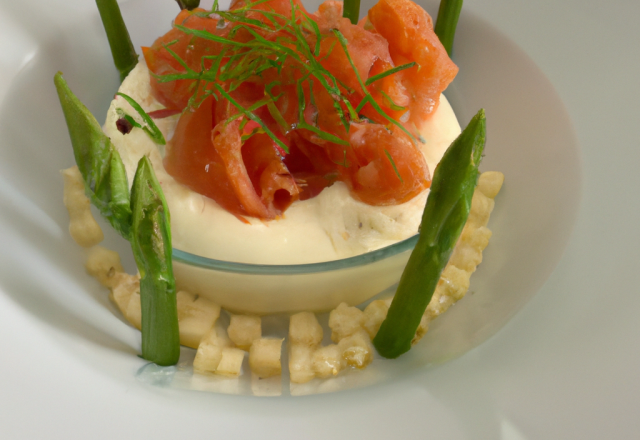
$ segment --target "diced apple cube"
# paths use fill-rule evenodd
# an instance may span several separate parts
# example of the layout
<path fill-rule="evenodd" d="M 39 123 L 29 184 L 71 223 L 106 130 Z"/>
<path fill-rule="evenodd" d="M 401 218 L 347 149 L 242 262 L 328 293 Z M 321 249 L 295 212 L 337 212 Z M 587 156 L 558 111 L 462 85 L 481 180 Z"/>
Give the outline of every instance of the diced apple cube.
<path fill-rule="evenodd" d="M 331 339 L 337 343 L 342 339 L 357 332 L 363 326 L 365 319 L 364 313 L 358 308 L 349 306 L 343 302 L 337 308 L 330 312 L 329 321 L 329 326 L 332 330 Z"/>
<path fill-rule="evenodd" d="M 257 316 L 247 315 L 231 315 L 230 324 L 227 331 L 230 338 L 238 348 L 248 351 L 250 348 L 254 340 L 260 339 L 262 337 L 261 318 Z"/>
<path fill-rule="evenodd" d="M 373 358 L 374 348 L 368 334 L 365 330 L 361 329 L 355 333 L 343 339 L 338 343 L 338 347 L 342 350 L 342 356 L 347 365 L 361 369 L 362 369 L 372 362 Z"/>
<path fill-rule="evenodd" d="M 90 248 L 85 266 L 88 273 L 99 281 L 103 286 L 111 288 L 117 283 L 116 274 L 124 272 L 120 258 L 117 252 L 108 249 L 101 246 L 96 246 L 91 249 Z"/>
<path fill-rule="evenodd" d="M 220 361 L 215 372 L 217 374 L 232 377 L 236 377 L 241 374 L 242 364 L 244 359 L 245 351 L 237 348 L 225 347 L 222 350 Z"/>
<path fill-rule="evenodd" d="M 198 347 L 194 361 L 194 372 L 199 373 L 215 373 L 222 358 L 222 352 L 224 348 L 233 346 L 223 327 L 214 327 L 206 334 L 202 338 Z"/>
<path fill-rule="evenodd" d="M 427 333 L 431 316 L 428 309 L 422 317 L 413 339 L 412 338 L 411 344 L 414 345 Z"/>
<path fill-rule="evenodd" d="M 289 327 L 289 340 L 291 344 L 302 344 L 310 346 L 315 346 L 321 343 L 323 336 L 323 331 L 314 313 L 306 312 L 301 312 L 291 316 Z"/>
<path fill-rule="evenodd" d="M 61 171 L 64 181 L 64 187 L 63 202 L 68 211 L 70 220 L 69 227 L 70 234 L 76 243 L 83 247 L 89 248 L 101 242 L 104 238 L 103 232 L 93 216 L 90 209 L 91 203 L 85 193 L 85 187 L 83 178 L 77 166 L 75 166 Z"/>
<path fill-rule="evenodd" d="M 135 292 L 140 292 L 140 277 L 137 275 L 130 275 L 123 272 L 117 272 L 111 279 L 113 282 L 111 289 L 110 299 L 114 302 L 122 313 L 126 318 L 126 312 L 128 308 L 131 297 Z"/>
<path fill-rule="evenodd" d="M 386 318 L 391 301 L 391 299 L 387 300 L 376 300 L 371 302 L 364 310 L 365 319 L 363 327 L 367 332 L 371 338 L 374 338 L 378 331 L 382 323 Z"/>
<path fill-rule="evenodd" d="M 486 196 L 481 191 L 477 190 L 473 193 L 471 208 L 467 222 L 478 227 L 487 225 L 491 213 L 495 204 L 494 200 Z"/>
<path fill-rule="evenodd" d="M 213 327 L 220 314 L 220 307 L 208 299 L 201 296 L 197 296 L 185 291 L 179 291 L 177 294 L 177 306 L 180 337 L 181 344 L 192 348 L 198 348 L 201 340 Z"/>
<path fill-rule="evenodd" d="M 486 196 L 492 199 L 496 197 L 500 190 L 503 184 L 504 180 L 504 174 L 500 172 L 490 171 L 489 172 L 485 172 L 480 175 L 477 188 L 479 190 Z"/>
<path fill-rule="evenodd" d="M 313 368 L 317 376 L 321 378 L 325 378 L 337 375 L 344 367 L 345 363 L 342 356 L 342 349 L 335 344 L 331 344 L 320 348 L 315 351 L 312 356 Z"/>
<path fill-rule="evenodd" d="M 478 265 L 482 262 L 482 251 L 475 248 L 463 242 L 459 241 L 452 253 L 449 262 L 449 264 L 471 273 L 475 270 Z"/>
<path fill-rule="evenodd" d="M 315 372 L 313 369 L 313 363 L 312 358 L 315 348 L 306 344 L 294 343 L 289 342 L 289 370 L 291 382 L 298 383 L 305 383 L 311 380 L 315 377 Z"/>
<path fill-rule="evenodd" d="M 193 365 L 195 373 L 215 373 L 222 358 L 223 347 L 217 345 L 206 343 L 201 343 L 197 350 Z"/>
<path fill-rule="evenodd" d="M 470 273 L 455 266 L 451 265 L 447 265 L 441 275 L 441 280 L 443 283 L 443 288 L 448 296 L 452 297 L 453 301 L 456 302 L 464 297 L 469 288 L 470 282 Z"/>
<path fill-rule="evenodd" d="M 261 378 L 267 378 L 281 374 L 281 352 L 283 339 L 266 338 L 262 338 L 253 341 L 249 351 L 249 364 L 252 372 Z"/>

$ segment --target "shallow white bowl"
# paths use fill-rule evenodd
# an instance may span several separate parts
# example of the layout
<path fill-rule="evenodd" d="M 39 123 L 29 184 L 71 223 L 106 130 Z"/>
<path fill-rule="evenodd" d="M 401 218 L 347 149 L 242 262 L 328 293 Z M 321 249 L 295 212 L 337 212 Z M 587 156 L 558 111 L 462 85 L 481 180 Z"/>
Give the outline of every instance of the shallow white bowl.
<path fill-rule="evenodd" d="M 460 355 L 493 335 L 536 293 L 549 276 L 563 252 L 574 223 L 581 194 L 581 162 L 574 132 L 561 100 L 545 76 L 521 50 L 485 22 L 468 13 L 461 18 L 453 57 L 461 72 L 446 93 L 463 126 L 479 108 L 485 107 L 488 121 L 488 143 L 482 169 L 504 171 L 506 182 L 489 225 L 495 234 L 471 283 L 471 293 L 434 324 L 419 346 L 398 361 L 371 366 L 370 382 L 361 377 L 357 385 L 398 377 L 405 372 Z M 20 243 L 11 249 L 11 257 L 1 271 L 5 293 L 40 320 L 62 328 L 91 344 L 113 338 L 122 328 L 104 324 L 98 332 L 92 324 L 111 321 L 104 316 L 114 310 L 101 289 L 83 272 L 83 253 L 66 234 L 68 219 L 61 201 L 62 185 L 58 170 L 74 164 L 71 149 L 51 77 L 60 69 L 69 83 L 94 114 L 102 116 L 119 84 L 94 4 L 86 4 L 86 11 L 76 11 L 68 21 L 61 17 L 56 27 L 15 38 L 21 53 L 19 69 L 5 93 L 0 110 L 0 145 L 3 159 L 0 164 L 3 236 L 7 243 Z M 172 1 L 159 4 L 150 0 L 135 0 L 121 5 L 128 22 L 141 25 L 131 28 L 135 46 L 147 45 L 166 29 L 176 10 Z M 317 273 L 293 276 L 313 280 L 297 294 L 304 295 L 313 288 L 332 296 L 326 276 Z M 128 244 L 110 232 L 104 244 L 121 252 L 129 269 L 135 271 Z M 276 280 L 263 273 L 248 283 L 256 294 L 263 292 L 265 280 Z M 249 280 L 253 275 L 222 272 L 223 277 Z M 394 282 L 390 278 L 375 285 L 381 291 Z M 158 20 L 147 20 L 151 9 Z M 38 267 L 38 277 L 33 277 L 31 267 Z M 265 297 L 262 301 L 268 305 L 273 300 Z M 355 279 L 367 280 L 368 274 Z"/>

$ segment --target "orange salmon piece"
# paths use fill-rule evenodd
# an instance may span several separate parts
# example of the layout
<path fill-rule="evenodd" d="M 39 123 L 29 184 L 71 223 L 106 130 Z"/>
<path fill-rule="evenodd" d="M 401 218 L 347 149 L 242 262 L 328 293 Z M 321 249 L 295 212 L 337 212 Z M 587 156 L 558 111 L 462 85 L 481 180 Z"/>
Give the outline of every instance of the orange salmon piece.
<path fill-rule="evenodd" d="M 439 103 L 439 97 L 454 78 L 458 71 L 457 67 L 451 60 L 433 30 L 432 20 L 426 11 L 416 4 L 409 0 L 381 0 L 369 10 L 368 18 L 374 29 L 388 41 L 390 53 L 396 65 L 414 61 L 419 65 L 420 69 L 416 67 L 394 74 L 402 78 L 402 84 L 409 92 L 410 99 L 409 107 L 410 113 L 408 120 L 420 128 L 429 116 L 436 110 Z"/>
<path fill-rule="evenodd" d="M 395 127 L 389 130 L 378 124 L 352 123 L 350 133 L 350 143 L 357 159 L 347 169 L 352 177 L 350 181 L 354 195 L 365 203 L 373 205 L 388 205 L 404 203 L 417 195 L 430 186 L 430 179 L 429 170 L 422 154 L 402 131 Z"/>
<path fill-rule="evenodd" d="M 227 211 L 239 216 L 249 215 L 244 209 L 235 193 L 234 188 L 227 174 L 225 166 L 220 156 L 211 144 L 212 116 L 212 110 L 213 98 L 209 97 L 195 111 L 186 111 L 180 118 L 175 130 L 174 135 L 167 148 L 167 153 L 164 159 L 164 165 L 167 172 L 180 182 L 193 190 L 214 200 Z"/>

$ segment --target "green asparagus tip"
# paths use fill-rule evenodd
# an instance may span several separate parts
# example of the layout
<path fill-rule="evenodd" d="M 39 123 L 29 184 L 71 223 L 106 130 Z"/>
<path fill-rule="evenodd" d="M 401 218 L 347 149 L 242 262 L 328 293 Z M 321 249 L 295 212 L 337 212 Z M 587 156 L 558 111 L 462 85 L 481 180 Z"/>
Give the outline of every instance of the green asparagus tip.
<path fill-rule="evenodd" d="M 70 89 L 61 72 L 57 72 L 54 77 L 54 81 L 67 125 L 76 163 L 84 180 L 87 194 L 92 202 L 109 222 L 123 237 L 128 238 L 131 218 L 128 181 L 122 160 L 110 141 L 95 118 Z"/>
<path fill-rule="evenodd" d="M 471 120 L 465 129 L 446 151 L 435 171 L 430 191 L 423 215 L 418 241 L 403 272 L 397 290 L 386 317 L 372 343 L 383 358 L 395 358 L 410 350 L 412 342 L 424 313 L 432 297 L 442 272 L 446 265 L 469 215 L 471 201 L 478 177 L 478 169 L 485 143 L 486 131 L 485 111 L 481 109 Z"/>

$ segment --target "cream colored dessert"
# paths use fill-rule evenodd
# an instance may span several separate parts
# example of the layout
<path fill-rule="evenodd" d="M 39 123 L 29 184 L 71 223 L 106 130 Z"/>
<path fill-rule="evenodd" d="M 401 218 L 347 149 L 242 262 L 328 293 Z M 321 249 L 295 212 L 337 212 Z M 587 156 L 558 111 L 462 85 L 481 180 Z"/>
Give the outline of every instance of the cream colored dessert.
<path fill-rule="evenodd" d="M 108 112 L 104 130 L 120 153 L 131 184 L 139 158 L 146 154 L 151 159 L 171 211 L 173 246 L 178 249 L 209 258 L 235 262 L 265 264 L 298 264 L 328 261 L 354 256 L 387 246 L 416 234 L 428 193 L 428 189 L 405 204 L 390 206 L 371 206 L 353 199 L 345 185 L 339 181 L 314 198 L 293 203 L 285 213 L 284 218 L 270 221 L 248 218 L 250 225 L 245 224 L 219 206 L 216 202 L 181 185 L 166 172 L 162 164 L 163 148 L 158 146 L 141 130 L 134 130 L 125 136 L 116 129 L 117 111 L 119 107 L 132 116 L 137 113 L 120 97 L 116 97 L 112 102 Z M 450 144 L 460 132 L 460 127 L 447 99 L 441 96 L 440 107 L 421 131 L 424 140 L 423 151 L 431 173 Z M 148 112 L 163 108 L 151 95 L 148 68 L 141 62 L 123 82 L 120 91 L 132 97 Z M 166 139 L 170 139 L 178 116 L 155 121 Z"/>

